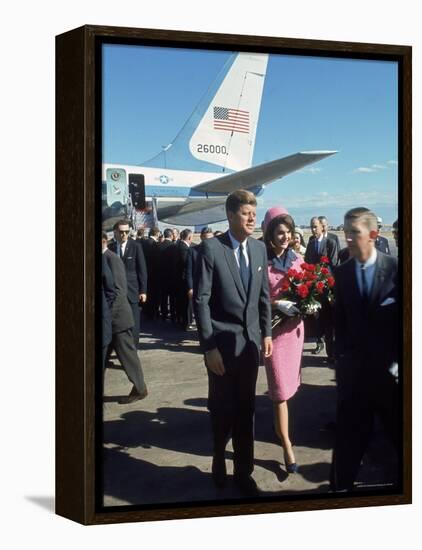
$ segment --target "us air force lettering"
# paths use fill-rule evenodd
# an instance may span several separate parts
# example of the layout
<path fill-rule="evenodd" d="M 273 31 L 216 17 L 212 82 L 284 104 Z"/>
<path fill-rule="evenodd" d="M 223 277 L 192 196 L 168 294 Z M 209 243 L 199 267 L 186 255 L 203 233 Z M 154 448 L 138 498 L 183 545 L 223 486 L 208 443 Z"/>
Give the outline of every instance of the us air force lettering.
<path fill-rule="evenodd" d="M 138 166 L 103 164 L 102 172 L 102 199 L 104 227 L 109 229 L 118 218 L 137 220 L 143 214 L 150 216 L 150 226 L 159 221 L 179 225 L 205 225 L 226 219 L 225 202 L 228 194 L 240 188 L 248 190 L 258 195 L 262 193 L 266 185 L 308 165 L 332 155 L 336 151 L 316 151 L 300 152 L 256 166 L 252 165 L 259 116 L 269 54 L 236 53 L 230 57 L 175 139 L 154 157 Z"/>

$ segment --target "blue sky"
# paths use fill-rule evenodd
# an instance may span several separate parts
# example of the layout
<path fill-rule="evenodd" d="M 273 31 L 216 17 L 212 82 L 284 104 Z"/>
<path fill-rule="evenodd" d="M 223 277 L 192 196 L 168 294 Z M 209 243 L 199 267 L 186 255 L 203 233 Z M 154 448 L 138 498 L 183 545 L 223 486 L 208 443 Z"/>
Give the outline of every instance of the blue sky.
<path fill-rule="evenodd" d="M 355 206 L 369 206 L 388 224 L 397 219 L 397 186 L 398 124 L 397 103 L 398 67 L 395 62 L 275 55 L 270 55 L 263 95 L 253 163 L 258 164 L 300 151 L 313 150 L 338 150 L 337 154 L 272 184 L 265 191 L 258 209 L 258 219 L 262 219 L 266 209 L 275 205 L 284 205 L 299 224 L 308 223 L 310 216 L 325 214 L 333 225 L 341 224 L 345 211 Z M 109 45 L 104 47 L 103 74 L 103 162 L 139 165 L 154 156 L 175 137 L 231 53 L 197 50 Z"/>

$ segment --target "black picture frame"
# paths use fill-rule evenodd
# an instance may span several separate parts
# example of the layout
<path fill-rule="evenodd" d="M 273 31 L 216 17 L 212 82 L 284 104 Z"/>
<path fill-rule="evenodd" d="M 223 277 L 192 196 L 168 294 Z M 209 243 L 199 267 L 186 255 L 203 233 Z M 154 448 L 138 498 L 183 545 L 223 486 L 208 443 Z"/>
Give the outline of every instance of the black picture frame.
<path fill-rule="evenodd" d="M 313 510 L 412 503 L 411 397 L 411 229 L 412 161 L 411 108 L 412 51 L 410 46 L 354 43 L 176 31 L 95 26 L 88 25 L 56 36 L 56 284 L 57 292 L 56 315 L 56 513 L 83 524 L 95 524 L 250 514 L 305 510 Z M 138 510 L 105 510 L 98 507 L 98 440 L 100 432 L 101 405 L 97 389 L 101 383 L 96 349 L 98 289 L 99 266 L 97 244 L 100 239 L 101 204 L 96 192 L 101 156 L 99 137 L 101 130 L 99 50 L 104 43 L 142 44 L 166 47 L 232 50 L 397 61 L 399 68 L 399 208 L 401 237 L 400 256 L 403 312 L 402 335 L 402 415 L 403 423 L 402 488 L 399 494 L 380 494 L 352 496 L 327 495 L 297 499 L 197 505 L 182 503 L 178 505 Z M 70 244 L 67 237 L 69 226 L 76 228 Z M 66 218 L 59 214 L 66 210 Z"/>

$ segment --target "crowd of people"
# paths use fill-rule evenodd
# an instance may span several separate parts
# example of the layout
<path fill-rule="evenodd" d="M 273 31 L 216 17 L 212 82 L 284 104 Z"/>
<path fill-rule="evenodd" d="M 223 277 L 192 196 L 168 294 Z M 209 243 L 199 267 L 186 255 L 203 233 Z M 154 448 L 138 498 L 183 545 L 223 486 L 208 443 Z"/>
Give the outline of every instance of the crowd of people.
<path fill-rule="evenodd" d="M 342 249 L 337 234 L 331 233 L 325 215 L 310 219 L 311 236 L 306 244 L 303 233 L 283 206 L 270 208 L 264 217 L 262 239 L 252 238 L 256 223 L 256 197 L 248 191 L 238 189 L 227 197 L 226 208 L 229 230 L 223 234 L 204 227 L 200 233 L 201 244 L 193 246 L 191 229 L 150 229 L 147 236 L 142 228 L 133 239 L 127 220 L 115 223 L 113 239 L 109 242 L 105 233 L 102 237 L 103 263 L 102 281 L 103 303 L 103 367 L 113 348 L 134 387 L 121 403 L 128 403 L 145 398 L 148 394 L 137 349 L 139 338 L 139 304 L 148 319 L 172 322 L 187 332 L 196 329 L 208 376 L 208 400 L 213 438 L 212 476 L 217 488 L 225 487 L 227 480 L 225 450 L 230 436 L 233 443 L 234 483 L 244 495 L 258 495 L 259 490 L 253 478 L 255 391 L 259 364 L 264 364 L 268 383 L 268 394 L 273 406 L 274 428 L 281 444 L 287 473 L 294 474 L 299 470 L 289 432 L 288 400 L 299 390 L 301 362 L 305 337 L 314 336 L 317 342 L 313 354 L 319 354 L 326 346 L 327 360 L 336 371 L 338 401 L 335 438 L 330 481 L 332 491 L 352 491 L 362 459 L 370 441 L 375 415 L 380 417 L 397 450 L 400 446 L 398 373 L 399 347 L 397 260 L 391 255 L 387 239 L 380 235 L 382 220 L 367 208 L 355 208 L 345 213 L 344 230 L 347 246 Z M 301 316 L 297 303 L 283 295 L 290 272 L 304 273 L 305 265 L 321 263 L 322 258 L 334 281 L 334 301 L 322 294 L 317 318 Z M 285 321 L 272 329 L 274 312 L 282 313 Z M 393 235 L 398 246 L 398 225 L 395 221 Z"/>

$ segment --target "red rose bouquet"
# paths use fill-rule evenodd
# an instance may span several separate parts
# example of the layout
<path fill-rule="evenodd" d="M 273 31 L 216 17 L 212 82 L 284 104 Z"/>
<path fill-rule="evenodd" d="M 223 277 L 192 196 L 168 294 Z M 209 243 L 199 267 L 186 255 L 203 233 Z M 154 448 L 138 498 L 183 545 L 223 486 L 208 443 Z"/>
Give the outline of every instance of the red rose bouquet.
<path fill-rule="evenodd" d="M 287 272 L 287 277 L 282 285 L 279 300 L 285 300 L 294 304 L 295 310 L 299 312 L 297 315 L 303 318 L 310 315 L 316 315 L 321 307 L 321 301 L 326 298 L 329 302 L 333 302 L 333 289 L 335 282 L 328 265 L 329 261 L 328 257 L 322 256 L 319 264 L 309 264 L 305 262 L 301 264 L 302 272 L 291 268 Z M 277 309 L 272 318 L 272 327 L 273 329 L 290 316 Z"/>

